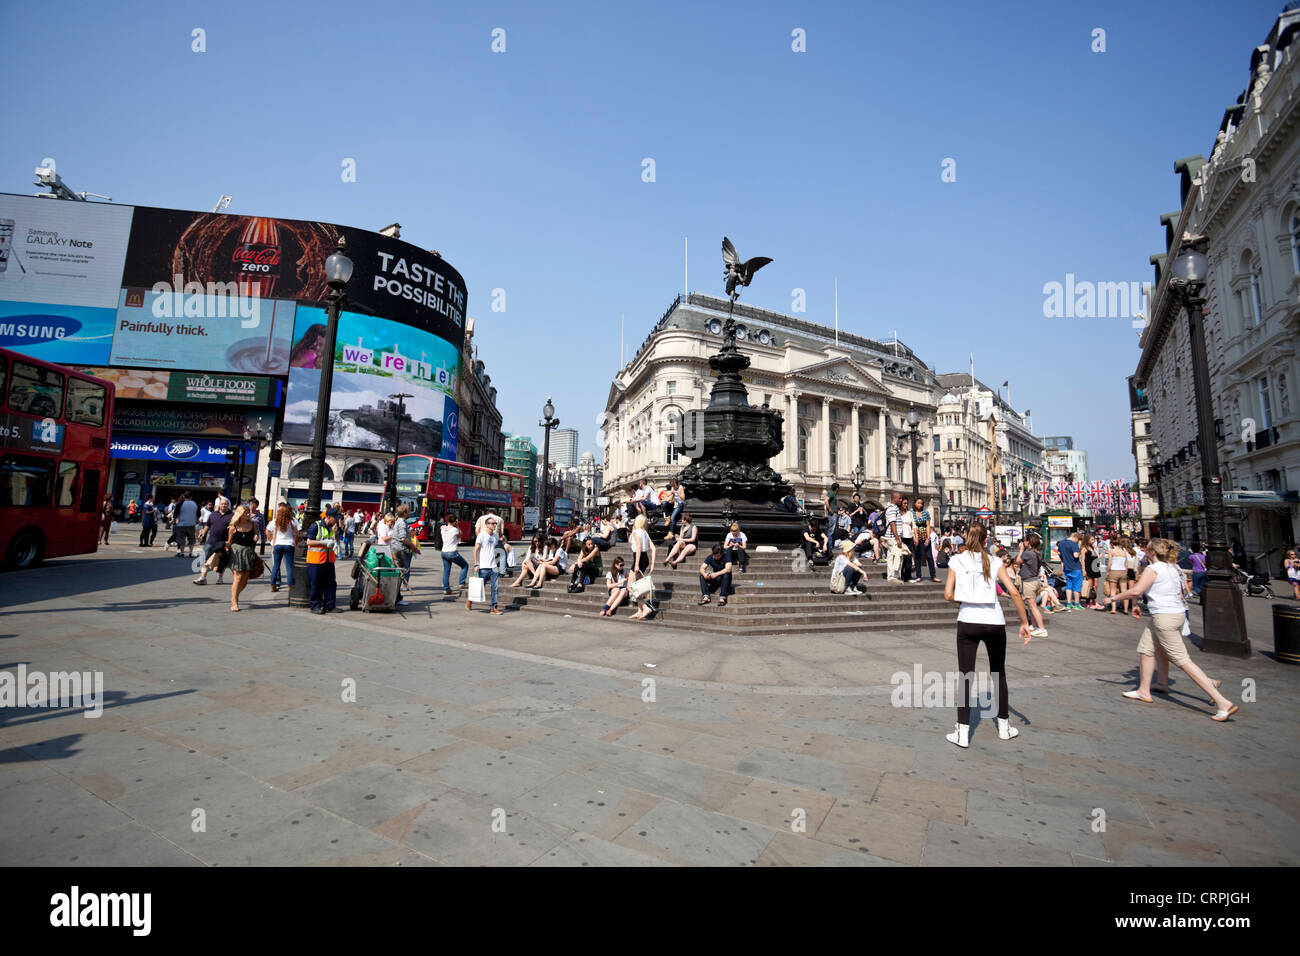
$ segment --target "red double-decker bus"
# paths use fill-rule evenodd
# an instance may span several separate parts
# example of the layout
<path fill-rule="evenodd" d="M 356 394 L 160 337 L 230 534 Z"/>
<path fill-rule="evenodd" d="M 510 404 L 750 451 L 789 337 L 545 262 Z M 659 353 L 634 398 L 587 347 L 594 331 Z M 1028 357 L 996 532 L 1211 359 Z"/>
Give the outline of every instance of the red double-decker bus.
<path fill-rule="evenodd" d="M 96 552 L 98 546 L 100 506 L 106 491 L 115 388 L 112 383 L 0 348 L 0 557 L 9 568 L 29 568 L 48 558 Z"/>
<path fill-rule="evenodd" d="M 522 538 L 523 499 L 522 478 L 512 473 L 416 454 L 403 454 L 396 459 L 396 498 L 409 506 L 419 540 L 438 542 L 437 529 L 448 510 L 455 514 L 463 541 L 472 541 L 475 521 L 482 514 L 491 513 L 503 518 L 508 539 Z"/>

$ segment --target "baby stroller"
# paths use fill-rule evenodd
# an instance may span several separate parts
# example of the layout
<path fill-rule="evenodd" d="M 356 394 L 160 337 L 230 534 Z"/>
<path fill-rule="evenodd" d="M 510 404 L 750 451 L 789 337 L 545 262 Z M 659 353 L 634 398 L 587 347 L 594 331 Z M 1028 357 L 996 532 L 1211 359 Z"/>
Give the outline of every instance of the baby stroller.
<path fill-rule="evenodd" d="M 393 611 L 398 600 L 402 571 L 392 561 L 390 545 L 377 545 L 367 539 L 358 551 L 351 573 L 354 582 L 349 595 L 350 610 L 379 611 Z"/>

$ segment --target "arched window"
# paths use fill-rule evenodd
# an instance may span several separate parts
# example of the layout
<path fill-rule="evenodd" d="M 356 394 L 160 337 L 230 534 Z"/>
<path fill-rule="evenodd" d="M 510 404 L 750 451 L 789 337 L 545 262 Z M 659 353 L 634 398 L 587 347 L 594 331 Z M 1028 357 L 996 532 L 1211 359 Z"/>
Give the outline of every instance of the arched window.
<path fill-rule="evenodd" d="M 292 468 L 289 474 L 289 480 L 310 480 L 311 459 L 303 459 L 296 463 Z M 323 463 L 323 481 L 334 481 L 334 476 L 332 469 L 328 463 Z"/>
<path fill-rule="evenodd" d="M 365 461 L 351 465 L 345 473 L 344 480 L 347 483 L 370 484 L 382 484 L 383 480 L 381 472 L 372 464 Z"/>
<path fill-rule="evenodd" d="M 1259 325 L 1262 320 L 1262 314 L 1264 310 L 1262 300 L 1262 279 L 1260 266 L 1258 262 L 1252 262 L 1250 270 L 1250 290 L 1253 325 Z"/>
<path fill-rule="evenodd" d="M 1292 213 L 1290 220 L 1290 225 L 1291 247 L 1293 270 L 1297 275 L 1300 275 L 1300 209 Z"/>
<path fill-rule="evenodd" d="M 806 473 L 808 470 L 808 446 L 809 436 L 807 426 L 799 425 L 798 432 L 797 470 Z"/>

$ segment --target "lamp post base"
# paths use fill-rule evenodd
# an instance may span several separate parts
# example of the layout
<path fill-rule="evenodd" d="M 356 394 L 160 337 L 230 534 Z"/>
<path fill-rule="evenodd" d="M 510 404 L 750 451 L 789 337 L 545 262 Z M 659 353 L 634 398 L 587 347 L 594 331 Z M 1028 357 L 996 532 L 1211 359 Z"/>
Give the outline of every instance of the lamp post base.
<path fill-rule="evenodd" d="M 1203 652 L 1244 658 L 1251 656 L 1251 645 L 1247 635 L 1241 591 L 1226 577 L 1213 576 L 1207 578 L 1203 594 L 1203 637 L 1202 648 Z"/>

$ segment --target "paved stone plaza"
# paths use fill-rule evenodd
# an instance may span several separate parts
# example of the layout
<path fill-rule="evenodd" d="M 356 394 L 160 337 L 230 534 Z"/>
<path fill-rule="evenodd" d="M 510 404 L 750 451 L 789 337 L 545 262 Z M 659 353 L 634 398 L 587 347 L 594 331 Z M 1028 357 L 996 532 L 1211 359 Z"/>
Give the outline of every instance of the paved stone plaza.
<path fill-rule="evenodd" d="M 1001 742 L 991 718 L 975 725 L 969 751 L 943 740 L 955 717 L 949 708 L 891 706 L 892 674 L 954 670 L 953 629 L 789 638 L 693 633 L 650 623 L 569 618 L 515 610 L 497 618 L 441 596 L 438 556 L 417 560 L 413 601 L 397 614 L 315 616 L 287 609 L 262 580 L 249 585 L 242 614 L 228 613 L 228 588 L 192 586 L 190 563 L 160 549 L 139 550 L 125 531 L 98 554 L 0 578 L 0 669 L 104 672 L 104 714 L 87 720 L 80 709 L 0 708 L 0 863 L 15 865 L 657 865 L 661 864 L 780 865 L 1294 865 L 1300 861 L 1300 670 L 1273 662 L 1268 602 L 1246 601 L 1255 655 L 1248 661 L 1193 655 L 1240 702 L 1244 680 L 1253 682 L 1255 699 L 1223 726 L 1189 679 L 1175 675 L 1171 695 L 1146 706 L 1119 697 L 1134 684 L 1139 622 L 1089 611 L 1049 617 L 1050 638 L 1009 649 L 1012 719 L 1022 736 Z"/>

